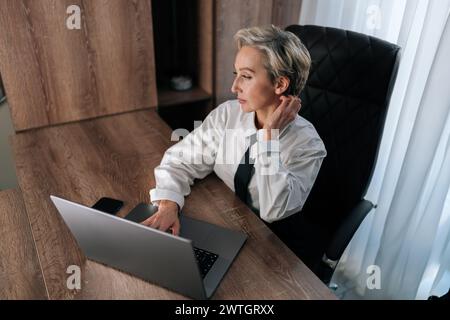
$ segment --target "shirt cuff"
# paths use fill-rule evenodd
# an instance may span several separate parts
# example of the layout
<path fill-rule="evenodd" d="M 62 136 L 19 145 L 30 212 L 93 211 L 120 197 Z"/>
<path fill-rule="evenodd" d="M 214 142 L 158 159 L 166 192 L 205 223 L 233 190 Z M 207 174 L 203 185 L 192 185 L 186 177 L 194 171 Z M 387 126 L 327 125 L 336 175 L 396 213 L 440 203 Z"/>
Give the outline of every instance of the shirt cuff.
<path fill-rule="evenodd" d="M 151 201 L 153 205 L 157 205 L 156 201 L 165 200 L 169 200 L 177 203 L 180 211 L 183 208 L 184 204 L 184 196 L 176 192 L 175 192 L 168 190 L 155 188 L 150 190 L 150 201 Z"/>
<path fill-rule="evenodd" d="M 266 141 L 265 142 L 263 138 L 264 130 L 258 130 L 258 137 L 257 141 L 254 145 L 253 156 L 252 156 L 255 160 L 256 158 L 255 165 L 258 173 L 262 175 L 274 175 L 279 173 L 280 168 L 281 164 L 280 153 L 280 145 L 278 139 L 274 139 Z"/>
<path fill-rule="evenodd" d="M 270 140 L 268 141 L 258 141 L 257 143 L 257 147 L 256 156 L 258 156 L 262 154 L 267 154 L 269 155 L 273 153 L 278 153 L 280 152 L 279 145 L 279 141 L 277 140 Z"/>
<path fill-rule="evenodd" d="M 264 139 L 265 129 L 260 129 L 257 133 L 257 143 L 255 143 L 256 150 L 255 151 L 253 158 L 258 158 L 261 154 L 270 155 L 273 153 L 279 153 L 280 151 L 280 147 L 277 133 L 272 136 L 272 140 L 269 140 L 265 141 Z"/>

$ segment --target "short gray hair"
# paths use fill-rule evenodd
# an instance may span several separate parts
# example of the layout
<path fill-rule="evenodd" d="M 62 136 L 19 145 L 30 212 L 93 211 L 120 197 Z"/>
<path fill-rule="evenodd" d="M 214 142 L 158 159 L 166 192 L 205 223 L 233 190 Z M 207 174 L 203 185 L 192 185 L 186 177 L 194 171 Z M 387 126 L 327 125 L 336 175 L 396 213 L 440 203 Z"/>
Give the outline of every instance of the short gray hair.
<path fill-rule="evenodd" d="M 290 32 L 281 30 L 281 29 L 272 25 L 265 27 L 259 27 L 245 28 L 238 31 L 234 36 L 239 50 L 244 46 L 249 46 L 259 49 L 266 57 L 264 65 L 273 84 L 277 78 L 281 76 L 285 76 L 291 81 L 285 94 L 298 96 L 304 87 L 308 78 L 311 62 L 311 58 L 307 49 L 296 35 Z"/>

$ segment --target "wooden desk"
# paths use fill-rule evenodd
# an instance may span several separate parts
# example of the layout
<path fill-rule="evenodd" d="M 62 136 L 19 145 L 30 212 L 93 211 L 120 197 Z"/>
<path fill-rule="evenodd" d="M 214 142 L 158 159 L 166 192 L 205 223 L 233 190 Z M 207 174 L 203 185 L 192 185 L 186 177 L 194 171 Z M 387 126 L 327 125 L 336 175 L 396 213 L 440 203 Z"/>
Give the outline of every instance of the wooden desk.
<path fill-rule="evenodd" d="M 171 129 L 159 118 L 155 110 L 145 110 L 26 132 L 13 136 L 12 141 L 19 183 L 24 194 L 24 198 L 50 298 L 55 299 L 184 299 L 185 297 L 110 268 L 86 260 L 78 248 L 72 236 L 49 199 L 49 195 L 54 194 L 87 205 L 92 205 L 99 197 L 106 196 L 125 200 L 127 204 L 118 215 L 123 216 L 138 203 L 149 201 L 148 190 L 155 185 L 153 170 L 160 162 L 163 154 L 170 144 Z M 230 228 L 242 230 L 248 234 L 248 240 L 214 295 L 213 299 L 335 299 L 334 295 L 320 281 L 216 176 L 212 175 L 196 183 L 185 204 L 184 214 Z M 66 289 L 67 276 L 66 271 L 69 264 L 82 266 L 82 291 Z"/>
<path fill-rule="evenodd" d="M 32 234 L 21 192 L 17 190 L 0 191 L 0 300 L 7 299 L 46 299 L 48 298 Z"/>

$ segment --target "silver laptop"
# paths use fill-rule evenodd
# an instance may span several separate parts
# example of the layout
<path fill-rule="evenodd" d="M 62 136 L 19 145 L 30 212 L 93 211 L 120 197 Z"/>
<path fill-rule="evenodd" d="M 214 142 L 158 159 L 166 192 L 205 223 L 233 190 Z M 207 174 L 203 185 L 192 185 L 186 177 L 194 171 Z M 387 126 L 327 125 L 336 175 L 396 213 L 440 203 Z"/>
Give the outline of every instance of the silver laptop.
<path fill-rule="evenodd" d="M 157 211 L 157 207 L 141 203 L 135 207 L 126 217 L 122 218 L 87 207 L 52 195 L 50 197 L 84 253 L 88 258 L 94 260 L 195 299 L 205 299 L 211 297 L 246 240 L 247 234 L 231 230 L 181 215 L 180 220 L 181 225 L 180 237 L 139 224 Z"/>

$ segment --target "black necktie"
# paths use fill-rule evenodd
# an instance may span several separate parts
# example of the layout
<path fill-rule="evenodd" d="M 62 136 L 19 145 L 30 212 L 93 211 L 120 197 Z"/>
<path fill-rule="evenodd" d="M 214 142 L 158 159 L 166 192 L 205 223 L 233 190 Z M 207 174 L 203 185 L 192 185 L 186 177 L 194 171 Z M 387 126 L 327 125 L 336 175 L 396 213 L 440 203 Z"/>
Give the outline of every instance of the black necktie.
<path fill-rule="evenodd" d="M 244 161 L 241 161 L 234 177 L 234 182 L 235 192 L 238 197 L 245 203 L 247 203 L 248 190 L 248 186 L 252 175 L 252 171 L 255 164 L 249 162 L 249 155 L 251 144 L 247 149 L 244 156 Z"/>

